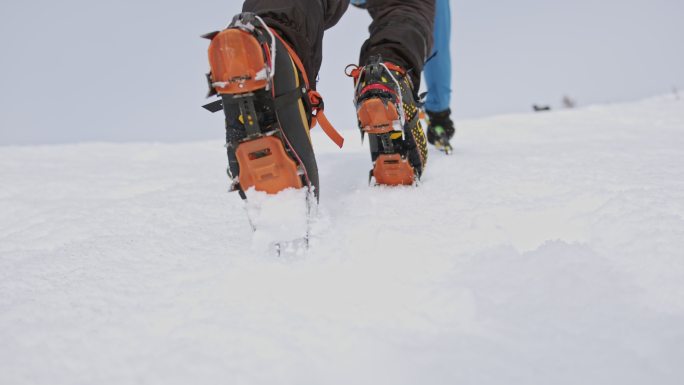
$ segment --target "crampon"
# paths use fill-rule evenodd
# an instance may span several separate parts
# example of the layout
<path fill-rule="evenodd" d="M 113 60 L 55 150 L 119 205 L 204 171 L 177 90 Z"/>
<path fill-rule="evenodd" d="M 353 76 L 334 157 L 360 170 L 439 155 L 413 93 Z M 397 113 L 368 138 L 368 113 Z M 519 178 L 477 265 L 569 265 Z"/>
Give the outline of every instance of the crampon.
<path fill-rule="evenodd" d="M 324 115 L 322 97 L 311 88 L 304 67 L 295 52 L 281 36 L 254 13 L 244 13 L 236 16 L 226 29 L 202 36 L 211 40 L 208 51 L 210 71 L 207 75 L 210 90 L 208 96 L 218 96 L 217 100 L 202 107 L 212 112 L 223 111 L 225 116 L 228 163 L 228 174 L 231 180 L 231 191 L 237 191 L 245 202 L 249 221 L 255 233 L 254 239 L 267 244 L 279 254 L 294 243 L 306 250 L 309 246 L 311 223 L 319 197 L 319 182 L 317 166 L 310 138 L 309 131 L 318 121 L 327 135 L 341 147 L 344 140 L 330 124 Z M 286 194 L 304 203 L 301 212 L 282 215 L 286 208 L 297 206 L 282 200 Z M 292 226 L 287 219 L 301 224 L 301 218 L 306 218 L 305 226 Z M 290 230 L 287 235 L 272 226 Z M 295 190 L 301 192 L 284 194 L 285 190 Z M 267 196 L 280 196 L 276 200 Z"/>
<path fill-rule="evenodd" d="M 374 180 L 376 184 L 392 186 L 417 184 L 423 171 L 427 160 L 427 144 L 419 118 L 419 105 L 413 91 L 413 86 L 404 69 L 389 62 L 383 62 L 380 56 L 375 56 L 363 67 L 351 66 L 347 67 L 347 75 L 354 78 L 355 92 L 355 102 L 357 110 L 358 124 L 362 137 L 368 136 L 373 167 L 369 174 L 369 184 Z"/>

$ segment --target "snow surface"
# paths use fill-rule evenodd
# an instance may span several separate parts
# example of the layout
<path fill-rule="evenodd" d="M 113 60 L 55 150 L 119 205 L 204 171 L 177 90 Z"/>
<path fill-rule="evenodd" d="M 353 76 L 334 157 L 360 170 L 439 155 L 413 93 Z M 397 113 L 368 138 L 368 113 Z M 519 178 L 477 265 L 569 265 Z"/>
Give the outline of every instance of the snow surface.
<path fill-rule="evenodd" d="M 301 257 L 277 258 L 254 252 L 244 206 L 236 194 L 226 194 L 225 156 L 221 141 L 179 144 L 87 144 L 0 148 L 0 384 L 546 384 L 682 384 L 684 373 L 684 101 L 663 97 L 636 103 L 460 122 L 453 157 L 433 152 L 419 188 L 370 188 L 366 182 L 370 159 L 356 132 L 348 131 L 346 149 L 339 151 L 317 130 L 314 135 L 322 181 L 321 200 L 310 251 Z"/>

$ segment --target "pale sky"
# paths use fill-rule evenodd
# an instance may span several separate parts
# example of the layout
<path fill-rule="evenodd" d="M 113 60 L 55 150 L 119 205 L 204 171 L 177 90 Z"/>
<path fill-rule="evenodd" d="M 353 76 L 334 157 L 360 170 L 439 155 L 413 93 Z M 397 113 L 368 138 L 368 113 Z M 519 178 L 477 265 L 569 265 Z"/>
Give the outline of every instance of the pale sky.
<path fill-rule="evenodd" d="M 176 141 L 218 139 L 224 137 L 221 115 L 212 115 L 199 108 L 204 103 L 207 41 L 199 38 L 202 33 L 223 28 L 241 7 L 239 0 L 175 1 L 123 1 L 109 2 L 80 0 L 48 1 L 3 1 L 0 5 L 0 145 L 100 141 Z M 668 93 L 676 86 L 684 89 L 684 0 L 583 0 L 553 1 L 549 0 L 485 1 L 452 0 L 454 73 L 452 110 L 458 120 L 505 113 L 528 112 L 533 102 L 558 107 L 563 94 L 567 93 L 583 105 L 633 100 Z M 342 74 L 347 63 L 355 63 L 370 20 L 365 12 L 352 8 L 338 25 L 326 33 L 323 65 L 318 89 L 326 99 L 326 112 L 340 130 L 355 130 L 351 82 Z"/>

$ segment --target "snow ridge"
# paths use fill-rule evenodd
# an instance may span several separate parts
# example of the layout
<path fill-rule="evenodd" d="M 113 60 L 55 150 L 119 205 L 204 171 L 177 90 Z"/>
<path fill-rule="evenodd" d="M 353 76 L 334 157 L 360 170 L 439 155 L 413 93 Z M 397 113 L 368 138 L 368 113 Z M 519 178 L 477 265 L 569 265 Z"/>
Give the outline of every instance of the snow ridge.
<path fill-rule="evenodd" d="M 371 160 L 352 132 L 343 152 L 313 132 L 321 179 L 321 204 L 313 229 L 312 245 L 308 254 L 279 259 L 255 251 L 244 208 L 237 195 L 226 195 L 225 154 L 219 142 L 176 144 L 90 144 L 0 148 L 0 384 L 146 383 L 199 384 L 504 384 L 678 384 L 684 375 L 684 139 L 684 101 L 658 97 L 641 102 L 531 115 L 511 115 L 459 123 L 452 157 L 431 151 L 426 173 L 419 188 L 371 188 L 365 183 Z"/>

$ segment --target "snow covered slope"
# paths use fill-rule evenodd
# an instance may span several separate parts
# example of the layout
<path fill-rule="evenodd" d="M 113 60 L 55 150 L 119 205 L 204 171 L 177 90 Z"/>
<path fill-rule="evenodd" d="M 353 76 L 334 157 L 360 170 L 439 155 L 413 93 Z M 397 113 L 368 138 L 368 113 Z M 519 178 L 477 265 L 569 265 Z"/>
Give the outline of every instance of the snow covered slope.
<path fill-rule="evenodd" d="M 321 202 L 311 250 L 306 256 L 280 259 L 253 253 L 250 232 L 239 196 L 226 193 L 225 157 L 221 142 L 177 144 L 93 144 L 0 148 L 0 384 L 440 384 L 681 384 L 684 371 L 684 101 L 658 98 L 642 102 L 532 115 L 504 116 L 460 123 L 452 158 L 433 152 L 420 188 L 369 188 L 365 182 L 371 161 L 356 132 L 347 132 L 347 146 L 340 152 L 317 131 L 314 135 L 322 181 Z M 217 138 L 223 135 L 217 118 Z"/>

